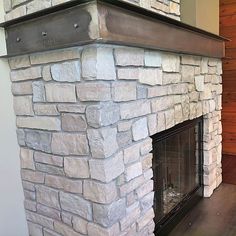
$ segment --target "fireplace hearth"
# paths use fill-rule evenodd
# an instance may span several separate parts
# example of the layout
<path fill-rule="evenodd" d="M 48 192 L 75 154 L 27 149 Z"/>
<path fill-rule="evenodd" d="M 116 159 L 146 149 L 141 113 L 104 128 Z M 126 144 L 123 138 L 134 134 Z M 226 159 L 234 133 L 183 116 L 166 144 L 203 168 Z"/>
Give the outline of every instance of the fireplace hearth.
<path fill-rule="evenodd" d="M 168 130 L 158 133 L 153 136 L 153 170 L 154 174 L 153 178 L 154 182 L 154 189 L 155 193 L 154 198 L 154 206 L 156 230 L 156 234 L 159 235 L 167 234 L 175 225 L 184 213 L 195 204 L 196 200 L 200 200 L 203 195 L 203 183 L 202 179 L 203 167 L 203 159 L 202 148 L 203 136 L 202 138 L 203 129 L 202 118 L 184 122 Z"/>

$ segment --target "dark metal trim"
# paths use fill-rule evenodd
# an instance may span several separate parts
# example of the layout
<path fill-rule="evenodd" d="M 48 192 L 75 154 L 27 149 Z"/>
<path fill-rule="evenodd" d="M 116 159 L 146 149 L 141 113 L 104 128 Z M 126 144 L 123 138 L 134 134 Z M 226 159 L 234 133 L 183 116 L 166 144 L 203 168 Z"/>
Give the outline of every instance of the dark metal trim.
<path fill-rule="evenodd" d="M 144 16 L 147 16 L 160 21 L 186 29 L 206 35 L 213 38 L 225 41 L 229 41 L 230 40 L 226 38 L 212 33 L 195 27 L 173 19 L 169 17 L 162 15 L 140 7 L 130 3 L 117 0 L 71 0 L 71 1 L 61 4 L 42 10 L 11 20 L 0 23 L 0 27 L 1 27 L 5 28 L 16 24 L 21 23 L 43 16 L 63 10 L 76 6 L 86 3 L 96 2 L 107 3 L 128 10 L 135 12 Z"/>
<path fill-rule="evenodd" d="M 6 22 L 0 25 L 4 27 L 6 31 L 7 47 L 7 57 L 50 50 L 93 43 L 106 43 L 156 49 L 179 53 L 190 54 L 220 58 L 224 57 L 224 43 L 226 39 L 219 36 L 196 28 L 164 16 L 130 4 L 121 1 L 103 0 L 73 0 L 69 2 Z M 69 26 L 73 25 L 75 20 L 80 21 L 82 28 L 75 34 L 74 28 Z M 49 33 L 48 35 L 42 35 L 46 27 Z M 87 16 L 81 13 L 82 11 L 87 12 Z M 58 26 L 58 18 L 60 23 L 62 24 Z M 127 30 L 127 26 L 133 30 Z M 67 17 L 70 12 L 74 13 Z M 91 21 L 85 20 L 90 17 Z M 93 6 L 93 10 L 90 10 L 91 6 Z M 144 31 L 142 35 L 140 29 Z M 137 26 L 137 21 L 140 26 Z"/>
<path fill-rule="evenodd" d="M 55 13 L 59 11 L 65 10 L 69 8 L 87 3 L 92 2 L 96 2 L 96 0 L 72 0 L 68 2 L 67 2 L 54 6 L 40 10 L 36 12 L 25 15 L 11 20 L 0 23 L 0 27 L 6 28 L 20 23 L 24 23 L 33 19 L 40 18 L 38 17 L 46 16 L 50 14 Z"/>
<path fill-rule="evenodd" d="M 204 118 L 200 117 L 193 120 L 189 120 L 185 121 L 182 123 L 178 124 L 175 126 L 167 130 L 165 130 L 151 136 L 151 139 L 152 137 L 154 143 L 159 142 L 163 140 L 168 138 L 169 137 L 174 135 L 175 134 L 185 130 L 194 126 L 198 123 L 203 123 L 202 119 Z M 203 130 L 202 128 L 201 126 L 201 130 Z"/>
<path fill-rule="evenodd" d="M 180 210 L 175 212 L 169 219 L 168 221 L 164 222 L 162 222 L 162 226 L 154 231 L 154 234 L 157 236 L 167 236 L 188 212 L 196 206 L 203 198 L 203 187 L 201 187 L 192 192 L 191 196 L 185 201 L 183 203 Z"/>
<path fill-rule="evenodd" d="M 12 56 L 37 52 L 75 46 L 90 43 L 96 41 L 99 36 L 99 30 L 97 20 L 97 6 L 92 3 L 87 4 L 83 4 L 78 7 L 73 7 L 43 16 L 10 26 L 6 28 L 6 41 L 8 56 Z"/>

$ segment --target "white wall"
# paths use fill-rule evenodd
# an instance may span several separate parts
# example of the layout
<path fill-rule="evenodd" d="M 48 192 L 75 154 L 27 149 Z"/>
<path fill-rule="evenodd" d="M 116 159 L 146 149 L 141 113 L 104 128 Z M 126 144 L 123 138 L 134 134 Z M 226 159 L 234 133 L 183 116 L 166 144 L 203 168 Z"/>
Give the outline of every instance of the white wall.
<path fill-rule="evenodd" d="M 13 110 L 13 98 L 11 92 L 11 84 L 9 76 L 9 67 L 7 61 L 8 60 L 0 59 L 0 236 L 24 236 L 28 235 L 24 209 L 23 204 L 23 192 L 20 175 L 20 171 L 19 148 L 17 143 L 16 134 L 15 118 Z M 5 38 L 4 31 L 0 28 L 0 55 L 3 55 L 5 50 Z M 3 0 L 0 0 L 0 22 L 3 21 L 4 12 L 3 11 Z"/>

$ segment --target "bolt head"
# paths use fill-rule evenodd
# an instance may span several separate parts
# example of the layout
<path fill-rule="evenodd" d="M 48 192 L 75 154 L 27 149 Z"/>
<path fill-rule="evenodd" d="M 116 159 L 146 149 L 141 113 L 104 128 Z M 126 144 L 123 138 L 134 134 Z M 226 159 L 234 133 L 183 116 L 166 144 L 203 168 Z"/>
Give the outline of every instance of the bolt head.
<path fill-rule="evenodd" d="M 76 29 L 80 27 L 79 26 L 76 22 L 74 25 L 74 29 L 75 27 Z"/>

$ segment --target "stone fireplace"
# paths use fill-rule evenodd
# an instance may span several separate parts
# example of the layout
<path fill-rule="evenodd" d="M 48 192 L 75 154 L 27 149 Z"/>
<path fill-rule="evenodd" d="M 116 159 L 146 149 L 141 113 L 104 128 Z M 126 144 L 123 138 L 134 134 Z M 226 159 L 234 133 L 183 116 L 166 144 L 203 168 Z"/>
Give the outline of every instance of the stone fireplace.
<path fill-rule="evenodd" d="M 11 28 L 15 22 L 6 25 L 9 38 L 19 35 L 15 40 L 15 48 L 9 48 L 9 62 L 11 69 L 12 91 L 14 98 L 18 141 L 20 146 L 21 170 L 22 181 L 25 195 L 25 207 L 30 235 L 35 236 L 115 236 L 154 235 L 154 215 L 153 150 L 152 137 L 186 122 L 201 118 L 203 125 L 202 134 L 203 150 L 193 149 L 203 153 L 202 174 L 202 183 L 205 197 L 209 197 L 221 182 L 221 96 L 222 92 L 221 79 L 221 51 L 223 44 L 219 37 L 200 31 L 195 32 L 194 28 L 183 30 L 184 27 L 173 21 L 169 22 L 167 28 L 175 24 L 176 33 L 183 41 L 171 46 L 169 42 L 155 40 L 137 32 L 136 38 L 129 34 L 126 39 L 122 32 L 112 34 L 101 32 L 105 38 L 102 42 L 98 32 L 104 23 L 103 18 L 106 11 L 102 9 L 98 28 L 95 18 L 100 12 L 91 11 L 95 5 L 86 5 L 87 12 L 91 13 L 92 20 L 89 24 L 89 42 L 85 43 L 86 34 L 81 35 L 82 41 L 78 38 L 78 46 L 73 42 L 62 47 L 56 39 L 43 40 L 41 45 L 33 35 L 27 45 L 24 33 L 24 23 L 15 31 Z M 194 143 L 183 134 L 180 138 L 184 146 Z M 189 37 L 199 43 L 190 50 L 187 44 Z M 168 182 L 174 183 L 177 177 L 168 175 Z M 153 31 L 155 37 L 164 37 L 157 29 Z M 109 13 L 116 17 L 117 6 Z M 144 26 L 146 19 L 137 14 L 135 19 L 144 20 Z M 164 25 L 165 17 L 161 17 L 159 24 Z M 185 176 L 180 168 L 179 176 Z M 194 129 L 188 133 L 197 134 Z M 44 32 L 43 37 L 51 32 Z M 197 163 L 192 163 L 190 170 Z M 130 9 L 139 10 L 128 5 Z M 130 28 L 124 24 L 125 30 Z M 174 35 L 166 35 L 167 39 Z M 164 31 L 168 34 L 174 31 Z M 147 12 L 142 14 L 155 14 Z"/>

